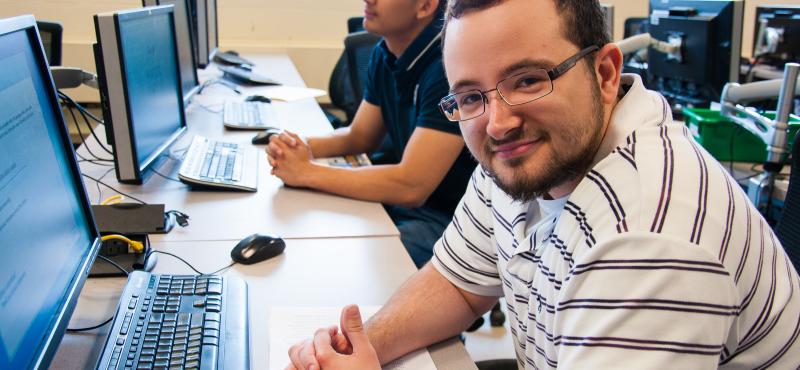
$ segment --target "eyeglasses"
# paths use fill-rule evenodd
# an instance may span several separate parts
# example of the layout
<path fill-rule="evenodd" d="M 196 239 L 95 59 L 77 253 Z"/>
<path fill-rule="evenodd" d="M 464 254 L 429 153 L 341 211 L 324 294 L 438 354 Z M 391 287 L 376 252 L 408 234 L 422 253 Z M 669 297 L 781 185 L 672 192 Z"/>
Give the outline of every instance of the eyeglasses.
<path fill-rule="evenodd" d="M 451 94 L 441 99 L 439 107 L 448 120 L 455 122 L 470 120 L 480 116 L 485 112 L 488 101 L 487 94 L 493 91 L 497 91 L 502 100 L 509 106 L 522 105 L 539 99 L 553 92 L 553 81 L 575 66 L 579 60 L 593 52 L 599 50 L 599 46 L 593 45 L 580 51 L 552 69 L 530 68 L 497 82 L 496 88 L 483 91 L 476 89 Z"/>

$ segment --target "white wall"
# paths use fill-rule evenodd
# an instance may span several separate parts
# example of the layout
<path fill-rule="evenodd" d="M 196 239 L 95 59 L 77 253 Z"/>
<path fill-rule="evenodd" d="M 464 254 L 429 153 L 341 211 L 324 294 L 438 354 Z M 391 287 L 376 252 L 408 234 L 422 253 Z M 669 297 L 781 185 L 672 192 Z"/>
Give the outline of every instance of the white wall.
<path fill-rule="evenodd" d="M 220 43 L 222 49 L 247 49 L 251 47 L 267 48 L 285 51 L 290 55 L 307 84 L 312 87 L 327 89 L 329 76 L 343 48 L 342 41 L 346 33 L 346 18 L 362 14 L 363 2 L 358 0 L 218 0 L 219 9 Z M 95 39 L 92 17 L 96 13 L 141 6 L 141 1 L 133 0 L 0 0 L 0 17 L 31 13 L 39 19 L 60 21 L 65 28 L 63 65 L 79 66 L 94 71 L 91 46 Z M 615 40 L 622 37 L 624 20 L 629 17 L 647 16 L 648 0 L 602 0 L 603 3 L 615 5 Z M 753 19 L 756 6 L 762 4 L 800 4 L 800 0 L 747 0 L 744 18 L 743 54 L 749 57 L 752 47 Z M 83 100 L 97 100 L 96 93 L 86 90 L 72 94 Z"/>

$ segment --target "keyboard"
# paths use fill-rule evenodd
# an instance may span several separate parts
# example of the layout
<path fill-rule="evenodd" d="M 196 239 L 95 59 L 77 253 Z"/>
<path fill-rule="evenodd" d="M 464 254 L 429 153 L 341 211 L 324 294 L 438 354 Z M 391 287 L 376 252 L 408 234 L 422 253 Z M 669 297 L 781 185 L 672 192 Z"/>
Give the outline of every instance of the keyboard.
<path fill-rule="evenodd" d="M 223 123 L 226 127 L 238 129 L 248 129 L 261 130 L 273 127 L 280 127 L 274 108 L 270 104 L 258 102 L 226 101 L 224 105 Z"/>
<path fill-rule="evenodd" d="M 236 190 L 257 191 L 258 167 L 258 150 L 251 145 L 212 140 L 201 136 L 195 136 L 181 165 L 179 172 L 179 178 L 183 181 L 194 186 L 225 188 Z"/>
<path fill-rule="evenodd" d="M 158 275 L 135 270 L 130 276 L 121 297 L 111 329 L 96 368 L 105 370 L 116 369 L 130 370 L 135 369 L 249 369 L 249 349 L 247 287 L 245 282 L 239 278 L 208 275 Z"/>

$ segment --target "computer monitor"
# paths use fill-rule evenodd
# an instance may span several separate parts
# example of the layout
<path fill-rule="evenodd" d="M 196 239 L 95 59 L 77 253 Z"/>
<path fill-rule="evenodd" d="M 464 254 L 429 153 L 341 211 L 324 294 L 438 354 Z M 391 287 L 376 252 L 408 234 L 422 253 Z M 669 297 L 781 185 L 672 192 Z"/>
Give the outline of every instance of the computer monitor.
<path fill-rule="evenodd" d="M 123 183 L 141 184 L 144 180 L 143 173 L 186 129 L 178 59 L 173 20 L 173 6 L 170 5 L 99 14 L 94 17 L 97 39 L 95 46 L 95 57 L 108 141 L 113 147 L 117 179 Z"/>
<path fill-rule="evenodd" d="M 194 21 L 197 38 L 197 63 L 200 68 L 205 68 L 213 59 L 214 54 L 217 52 L 218 44 L 218 34 L 217 11 L 216 0 L 191 0 L 193 4 L 193 9 Z"/>
<path fill-rule="evenodd" d="M 193 37 L 191 29 L 191 21 L 188 0 L 143 0 L 143 6 L 174 5 L 174 11 L 175 33 L 178 50 L 181 80 L 181 85 L 184 97 L 184 105 L 187 105 L 193 95 L 199 91 L 200 85 L 197 73 L 197 64 L 194 51 L 193 42 Z"/>
<path fill-rule="evenodd" d="M 759 63 L 771 65 L 782 69 L 786 62 L 800 62 L 800 6 L 773 6 L 763 5 L 756 8 L 753 45 L 753 56 L 757 58 Z"/>
<path fill-rule="evenodd" d="M 604 17 L 606 25 L 606 29 L 609 36 L 609 39 L 614 40 L 614 31 L 613 33 L 614 25 L 614 6 L 610 4 L 601 4 L 602 9 L 604 14 Z"/>
<path fill-rule="evenodd" d="M 675 113 L 680 114 L 681 107 L 708 107 L 711 102 L 718 101 L 723 87 L 727 82 L 738 82 L 741 50 L 741 35 L 743 12 L 743 0 L 650 0 L 650 18 L 648 29 L 651 36 L 658 40 L 681 45 L 678 55 L 661 53 L 651 47 L 648 51 L 648 87 L 659 91 L 672 103 Z"/>
<path fill-rule="evenodd" d="M 57 99 L 56 93 L 33 16 L 23 16 L 0 20 L 0 104 L 0 218 L 0 244 L 3 254 L 0 264 L 0 349 L 0 369 L 47 369 L 64 334 L 89 270 L 100 246 L 99 234 L 93 221 L 89 203 Z"/>

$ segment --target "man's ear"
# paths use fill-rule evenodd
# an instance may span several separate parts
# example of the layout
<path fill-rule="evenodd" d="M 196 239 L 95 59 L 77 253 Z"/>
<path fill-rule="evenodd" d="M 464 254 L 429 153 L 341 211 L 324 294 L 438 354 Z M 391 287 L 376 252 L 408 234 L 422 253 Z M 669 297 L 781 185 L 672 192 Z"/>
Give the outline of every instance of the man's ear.
<path fill-rule="evenodd" d="M 418 5 L 417 14 L 417 18 L 421 19 L 429 17 L 435 14 L 438 9 L 440 1 L 447 1 L 445 0 L 419 0 L 417 4 Z"/>
<path fill-rule="evenodd" d="M 612 104 L 616 101 L 621 78 L 621 73 L 623 56 L 619 48 L 613 43 L 609 43 L 597 51 L 595 61 L 595 71 L 599 86 L 603 103 L 608 104 Z"/>

